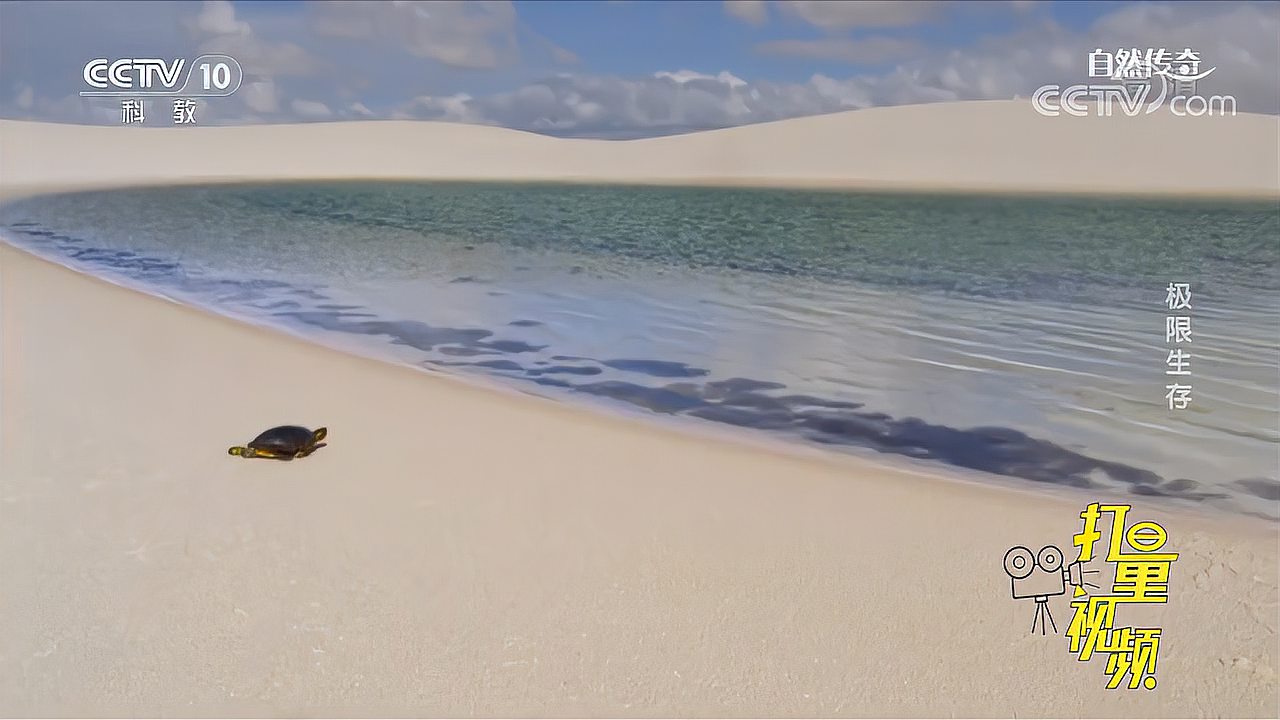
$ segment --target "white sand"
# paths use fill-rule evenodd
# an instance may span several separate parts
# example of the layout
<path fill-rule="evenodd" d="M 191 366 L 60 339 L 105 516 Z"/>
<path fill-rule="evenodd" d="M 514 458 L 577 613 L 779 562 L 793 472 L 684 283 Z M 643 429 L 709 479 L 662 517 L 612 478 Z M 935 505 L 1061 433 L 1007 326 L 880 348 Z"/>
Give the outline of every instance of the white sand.
<path fill-rule="evenodd" d="M 719 435 L 696 435 L 337 353 L 75 274 L 12 249 L 0 248 L 0 715 L 969 716 L 1274 716 L 1277 708 L 1277 526 L 1159 506 L 1142 498 L 1023 492 Z M 577 177 L 716 178 L 941 180 L 947 167 L 973 186 L 1070 183 L 1147 178 L 1170 190 L 1254 194 L 1275 190 L 1275 167 L 1249 153 L 1250 168 L 1208 173 L 1218 154 L 1199 150 L 1199 175 L 1183 180 L 1163 172 L 1157 149 L 1137 167 L 1105 174 L 1074 158 L 1063 175 L 1028 169 L 1020 158 L 956 149 L 944 159 L 827 147 L 845 166 L 810 147 L 810 164 L 770 165 L 771 143 L 729 165 L 754 131 L 791 144 L 834 142 L 838 117 L 611 147 L 592 142 L 551 140 L 481 128 L 398 124 L 174 130 L 0 124 L 0 193 L 201 178 L 443 176 L 547 178 L 569 170 Z M 1069 546 L 1088 499 L 1132 502 L 1138 518 L 1164 522 L 1176 552 L 1168 605 L 1121 609 L 1121 623 L 1162 626 L 1156 691 L 1106 691 L 1102 659 L 1078 663 L 1061 638 L 1028 635 L 1034 605 L 1012 600 L 1000 560 L 1011 544 Z M 327 424 L 331 443 L 311 458 L 287 464 L 238 460 L 224 452 L 271 424 Z M 1235 131 L 1207 135 L 1227 157 L 1260 140 L 1275 119 L 1247 118 Z M 955 117 L 990 109 L 993 123 L 1014 117 L 1011 105 L 935 106 L 941 135 Z M 898 131 L 924 125 L 919 107 L 866 113 Z M 599 161 L 611 153 L 633 153 L 630 169 Z M 1051 604 L 1060 631 L 1071 617 L 1061 597 Z M 1106 146 L 1113 137 L 1097 124 L 1088 147 Z M 468 144 L 466 138 L 508 138 L 512 146 Z M 850 128 L 874 121 L 848 114 Z"/>
<path fill-rule="evenodd" d="M 0 179 L 5 184 L 62 185 L 68 183 L 166 182 L 248 178 L 416 178 L 794 185 L 1023 192 L 1085 192 L 1280 195 L 1280 117 L 1250 114 L 1227 117 L 1178 117 L 1164 111 L 1137 117 L 1043 117 L 1026 101 L 948 103 L 871 109 L 671 137 L 630 141 L 568 140 L 484 126 L 420 122 L 362 122 L 206 128 L 84 127 L 0 121 Z"/>

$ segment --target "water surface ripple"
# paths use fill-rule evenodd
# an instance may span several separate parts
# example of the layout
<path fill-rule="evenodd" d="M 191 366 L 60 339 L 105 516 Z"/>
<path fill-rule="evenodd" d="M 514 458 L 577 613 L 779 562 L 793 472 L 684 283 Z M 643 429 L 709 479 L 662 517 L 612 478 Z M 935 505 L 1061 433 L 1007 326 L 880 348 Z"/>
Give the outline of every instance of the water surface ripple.
<path fill-rule="evenodd" d="M 1280 208 L 1255 202 L 859 194 L 804 191 L 425 183 L 301 183 L 106 191 L 40 197 L 0 206 L 0 226 L 9 240 L 59 261 L 259 322 L 345 339 L 394 361 L 491 374 L 560 394 L 768 432 L 850 451 L 876 451 L 1041 482 L 1201 501 L 1275 518 L 1280 512 L 1277 352 L 1280 335 Z M 1165 402 L 1165 285 L 1193 283 L 1192 406 L 1172 413 Z"/>

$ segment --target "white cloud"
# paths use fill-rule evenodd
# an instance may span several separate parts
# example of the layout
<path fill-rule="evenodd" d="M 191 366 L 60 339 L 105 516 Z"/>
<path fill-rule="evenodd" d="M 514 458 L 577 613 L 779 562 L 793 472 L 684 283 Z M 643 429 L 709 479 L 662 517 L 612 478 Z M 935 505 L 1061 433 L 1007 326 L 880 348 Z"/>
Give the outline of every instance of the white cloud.
<path fill-rule="evenodd" d="M 832 29 L 904 27 L 935 19 L 942 13 L 947 3 L 934 0 L 914 0 L 903 2 L 892 0 L 790 0 L 777 3 L 784 12 L 794 15 L 815 26 Z"/>
<path fill-rule="evenodd" d="M 526 130 L 609 136 L 708 128 L 822 112 L 852 107 L 837 96 L 824 96 L 812 85 L 751 84 L 727 72 L 712 75 L 683 70 L 636 79 L 564 74 L 511 91 L 478 97 L 459 95 L 443 98 L 419 98 L 397 110 L 397 117 L 497 124 Z"/>
<path fill-rule="evenodd" d="M 247 35 L 251 33 L 250 26 L 246 22 L 236 20 L 234 6 L 227 0 L 205 0 L 200 13 L 190 22 L 189 27 L 198 32 L 213 35 Z"/>
<path fill-rule="evenodd" d="M 762 54 L 836 60 L 854 63 L 877 63 L 922 54 L 923 48 L 914 41 L 885 37 L 869 37 L 864 39 L 824 38 L 813 40 L 779 40 L 760 43 L 755 46 L 755 51 Z"/>
<path fill-rule="evenodd" d="M 726 13 L 743 21 L 757 26 L 762 25 L 768 20 L 768 12 L 765 0 L 725 0 L 724 9 Z"/>
<path fill-rule="evenodd" d="M 246 75 L 259 77 L 304 76 L 317 72 L 320 62 L 296 44 L 285 42 L 269 42 L 258 36 L 247 22 L 237 20 L 234 6 L 227 0 L 205 0 L 200 13 L 187 23 L 189 31 L 200 41 L 199 51 L 203 53 L 217 53 L 230 55 L 236 58 Z"/>
<path fill-rule="evenodd" d="M 21 110 L 29 110 L 33 107 L 35 98 L 34 89 L 29 85 L 23 84 L 15 97 L 15 103 Z"/>
<path fill-rule="evenodd" d="M 654 73 L 654 77 L 660 79 L 666 79 L 682 85 L 692 82 L 701 81 L 710 81 L 722 83 L 732 88 L 744 87 L 748 84 L 743 80 L 726 71 L 721 71 L 718 75 L 712 76 L 689 70 L 681 70 L 674 72 L 661 71 Z"/>
<path fill-rule="evenodd" d="M 938 20 L 951 13 L 988 11 L 1025 13 L 1045 4 L 1036 0 L 774 0 L 773 4 L 778 7 L 783 15 L 793 17 L 825 30 L 851 30 L 871 28 L 904 28 Z M 726 0 L 726 11 L 740 17 L 743 12 L 751 12 L 753 24 L 763 24 L 767 18 L 764 2 L 755 2 L 750 10 L 735 8 L 732 0 Z"/>
<path fill-rule="evenodd" d="M 517 26 L 515 8 L 508 2 L 491 2 L 452 0 L 433 2 L 370 2 L 346 0 L 312 4 L 312 28 L 319 36 L 368 40 L 391 43 L 414 56 L 432 59 L 453 67 L 478 69 L 493 68 L 513 62 L 518 55 L 516 39 Z"/>
<path fill-rule="evenodd" d="M 561 64 L 576 64 L 579 60 L 577 55 L 567 49 L 552 45 L 550 51 L 555 61 Z"/>
<path fill-rule="evenodd" d="M 1042 84 L 1086 82 L 1088 53 L 1095 48 L 1187 46 L 1201 50 L 1206 64 L 1219 67 L 1201 89 L 1236 96 L 1242 110 L 1280 113 L 1280 46 L 1280 6 L 1222 4 L 1122 7 L 1085 32 L 1073 32 L 1047 21 L 1008 35 L 989 38 L 972 48 L 930 53 L 884 74 L 837 78 L 819 74 L 804 82 L 783 84 L 745 80 L 725 71 L 713 76 L 689 70 L 657 72 L 652 77 L 637 79 L 581 75 L 563 75 L 505 93 L 455 99 L 447 111 L 438 104 L 419 104 L 405 116 L 427 118 L 447 116 L 526 129 L 590 135 L 647 133 L 725 126 L 856 108 L 973 99 L 1006 99 L 1029 95 Z"/>
<path fill-rule="evenodd" d="M 454 95 L 437 97 L 427 96 L 419 96 L 392 113 L 392 117 L 398 119 L 418 119 L 427 118 L 435 120 L 466 123 L 492 124 L 471 108 L 473 97 L 464 93 Z"/>
<path fill-rule="evenodd" d="M 305 76 L 318 73 L 325 65 L 301 47 L 291 43 L 266 43 L 252 35 L 217 36 L 201 44 L 199 52 L 228 54 L 237 59 L 246 75 L 264 77 Z"/>
<path fill-rule="evenodd" d="M 301 118 L 310 119 L 318 119 L 330 117 L 333 113 L 327 105 L 321 102 L 308 100 L 296 99 L 290 103 L 291 110 Z"/>
<path fill-rule="evenodd" d="M 244 83 L 236 94 L 248 109 L 256 113 L 274 113 L 279 111 L 279 100 L 275 83 L 269 80 Z"/>
<path fill-rule="evenodd" d="M 676 67 L 639 78 L 565 73 L 498 92 L 478 92 L 471 78 L 497 86 L 495 76 L 449 71 L 447 64 L 473 68 L 538 51 L 549 61 L 569 62 L 571 53 L 519 27 L 509 4 L 323 3 L 312 7 L 314 25 L 297 23 L 296 15 L 213 1 L 205 5 L 154 3 L 157 13 L 137 16 L 149 23 L 133 42 L 155 48 L 156 56 L 192 57 L 195 48 L 232 54 L 245 66 L 246 80 L 233 98 L 210 100 L 200 111 L 202 124 L 268 122 L 325 118 L 419 118 L 499 125 L 567 134 L 624 136 L 732 125 L 855 108 L 951 100 L 1026 97 L 1042 84 L 1086 82 L 1088 53 L 1097 47 L 1193 47 L 1216 72 L 1200 85 L 1200 92 L 1235 95 L 1241 110 L 1280 113 L 1280 5 L 1257 3 L 1154 3 L 1118 6 L 1089 29 L 1076 30 L 1057 25 L 1031 7 L 1017 32 L 989 37 L 959 49 L 920 50 L 888 72 L 856 75 L 819 74 L 802 81 L 779 83 L 725 70 L 712 74 Z M 76 122 L 119 123 L 119 103 L 79 99 L 79 60 L 60 60 L 48 38 L 65 37 L 90 51 L 96 27 L 109 28 L 113 36 L 130 31 L 100 9 L 103 4 L 42 3 L 5 5 L 0 31 L 0 116 Z M 865 62 L 907 52 L 889 38 L 844 39 L 833 31 L 824 37 L 761 44 L 759 51 Z M 921 9 L 893 10 L 873 3 L 825 8 L 821 2 L 785 10 L 794 21 L 804 13 L 836 29 L 857 20 L 864 27 L 906 22 Z M 345 76 L 318 75 L 323 65 L 311 53 L 351 61 Z M 158 105 L 147 112 L 163 125 L 168 110 Z M 38 77 L 16 68 L 52 67 Z M 536 77 L 543 68 L 525 65 L 524 77 Z M 989 4 L 1010 13 L 1019 3 Z"/>
<path fill-rule="evenodd" d="M 1198 91 L 1204 94 L 1229 94 L 1235 96 L 1241 107 L 1273 113 L 1280 112 L 1280 3 L 1215 3 L 1202 5 L 1188 4 L 1135 5 L 1122 8 L 1100 19 L 1088 33 L 1088 39 L 1095 44 L 1077 43 L 1072 50 L 1086 53 L 1098 47 L 1166 47 L 1176 54 L 1185 48 L 1193 48 L 1203 59 L 1201 71 L 1216 66 L 1216 70 L 1199 85 Z M 1076 65 L 1083 70 L 1084 61 Z"/>

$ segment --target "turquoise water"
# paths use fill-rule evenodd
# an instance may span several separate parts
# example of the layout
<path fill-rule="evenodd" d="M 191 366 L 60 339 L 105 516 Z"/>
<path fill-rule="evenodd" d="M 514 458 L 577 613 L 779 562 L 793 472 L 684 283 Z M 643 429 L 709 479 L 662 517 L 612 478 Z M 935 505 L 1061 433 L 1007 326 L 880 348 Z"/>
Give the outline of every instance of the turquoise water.
<path fill-rule="evenodd" d="M 1164 495 L 1275 517 L 1279 515 L 1280 209 L 1274 203 L 864 194 L 803 191 L 477 184 L 313 183 L 109 191 L 37 198 L 0 208 L 0 228 L 11 241 L 91 272 L 113 275 L 193 303 L 254 320 L 352 343 L 394 361 L 497 375 L 563 397 L 720 422 L 851 452 L 904 456 L 1042 482 Z M 1170 412 L 1166 394 L 1165 288 L 1171 281 L 1192 283 L 1191 406 Z"/>

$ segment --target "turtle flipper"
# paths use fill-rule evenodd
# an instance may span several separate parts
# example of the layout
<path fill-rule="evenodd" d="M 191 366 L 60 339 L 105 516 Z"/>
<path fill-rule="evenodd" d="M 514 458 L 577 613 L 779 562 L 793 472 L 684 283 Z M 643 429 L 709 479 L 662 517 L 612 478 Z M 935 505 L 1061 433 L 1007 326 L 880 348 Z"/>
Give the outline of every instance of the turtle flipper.
<path fill-rule="evenodd" d="M 308 456 L 318 449 L 326 446 L 326 443 L 317 443 L 298 452 L 294 457 L 303 458 Z"/>

